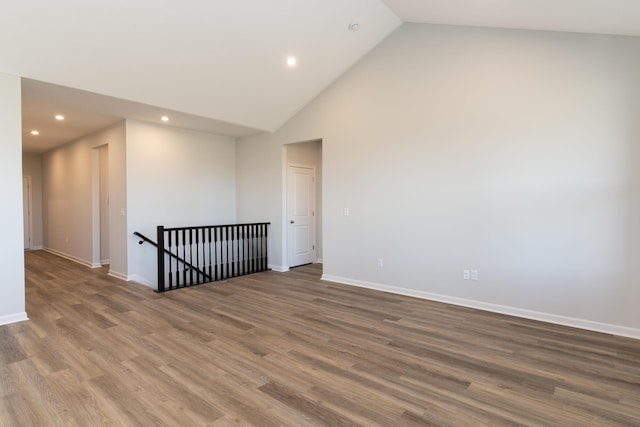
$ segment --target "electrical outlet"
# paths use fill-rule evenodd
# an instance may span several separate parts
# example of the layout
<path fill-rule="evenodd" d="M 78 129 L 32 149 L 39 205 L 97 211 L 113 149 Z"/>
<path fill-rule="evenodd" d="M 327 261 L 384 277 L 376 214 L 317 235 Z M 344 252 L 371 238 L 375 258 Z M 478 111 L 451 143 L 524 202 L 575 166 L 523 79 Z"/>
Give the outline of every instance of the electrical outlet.
<path fill-rule="evenodd" d="M 478 270 L 471 270 L 470 275 L 471 280 L 474 281 L 478 281 Z"/>
<path fill-rule="evenodd" d="M 470 270 L 466 269 L 464 270 L 463 271 L 463 279 L 466 280 L 470 280 Z"/>
<path fill-rule="evenodd" d="M 377 259 L 377 266 L 378 268 L 382 268 L 384 264 L 383 261 L 383 259 Z"/>

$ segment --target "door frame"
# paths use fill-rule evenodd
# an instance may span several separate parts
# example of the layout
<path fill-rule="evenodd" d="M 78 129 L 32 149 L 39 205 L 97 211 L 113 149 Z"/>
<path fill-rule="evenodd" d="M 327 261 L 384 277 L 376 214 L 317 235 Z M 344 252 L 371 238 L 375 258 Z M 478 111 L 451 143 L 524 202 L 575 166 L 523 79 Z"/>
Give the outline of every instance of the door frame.
<path fill-rule="evenodd" d="M 109 143 L 104 143 L 92 147 L 91 156 L 92 167 L 91 168 L 91 189 L 92 233 L 92 251 L 91 268 L 101 268 L 103 264 L 101 249 L 101 239 L 107 239 L 109 243 L 110 252 L 112 246 L 110 236 L 101 236 L 101 219 L 100 198 L 101 194 L 100 187 L 100 181 L 101 173 L 106 172 L 101 170 L 100 154 L 103 147 L 109 149 Z M 110 165 L 109 156 L 107 155 L 106 173 L 109 174 L 110 170 L 109 167 Z M 106 220 L 110 222 L 109 211 Z"/>
<path fill-rule="evenodd" d="M 286 170 L 285 191 L 285 206 L 283 218 L 284 218 L 283 226 L 287 251 L 282 254 L 286 256 L 286 267 L 287 269 L 291 267 L 291 254 L 292 248 L 289 242 L 290 235 L 289 230 L 290 211 L 291 205 L 291 199 L 289 195 L 290 187 L 290 168 L 293 167 L 308 169 L 312 171 L 312 177 L 313 181 L 311 198 L 312 204 L 311 234 L 312 248 L 312 258 L 311 262 L 315 263 L 317 258 L 316 253 L 316 249 L 317 215 L 315 214 L 317 209 L 316 202 L 317 202 L 316 197 L 317 185 L 316 180 L 317 174 L 316 167 L 313 165 L 304 164 L 293 162 L 287 162 Z"/>
<path fill-rule="evenodd" d="M 31 250 L 32 246 L 33 238 L 33 222 L 32 218 L 33 214 L 32 185 L 32 179 L 30 175 L 23 175 L 23 189 L 24 191 L 24 184 L 25 178 L 27 181 L 27 188 L 28 186 L 27 194 L 24 194 L 23 190 L 23 220 L 25 218 L 24 205 L 25 197 L 28 204 L 27 223 L 23 224 L 23 228 L 26 224 L 28 227 L 29 236 L 28 234 L 29 243 L 28 247 L 24 248 L 24 250 Z M 23 232 L 24 235 L 24 229 Z"/>

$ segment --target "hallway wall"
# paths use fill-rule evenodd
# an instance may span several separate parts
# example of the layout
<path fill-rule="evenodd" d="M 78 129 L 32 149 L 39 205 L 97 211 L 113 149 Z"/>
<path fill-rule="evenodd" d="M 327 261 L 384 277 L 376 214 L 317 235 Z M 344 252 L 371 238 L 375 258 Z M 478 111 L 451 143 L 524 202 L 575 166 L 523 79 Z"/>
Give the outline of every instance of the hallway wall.
<path fill-rule="evenodd" d="M 4 227 L 0 241 L 0 270 L 2 274 L 2 282 L 0 286 L 0 325 L 25 320 L 27 316 L 25 309 L 25 295 L 23 221 L 22 179 L 21 96 L 21 82 L 19 77 L 0 73 L 0 132 L 0 147 L 2 151 L 0 158 L 0 178 L 3 182 L 0 186 L 0 198 L 4 207 L 0 212 L 0 222 Z"/>
<path fill-rule="evenodd" d="M 127 274 L 126 237 L 126 196 L 125 145 L 125 121 L 119 123 L 43 154 L 43 232 L 45 249 L 91 267 L 100 267 L 99 254 L 94 254 L 93 236 L 100 229 L 94 227 L 93 202 L 94 169 L 98 167 L 99 156 L 95 148 L 107 144 L 109 148 L 110 229 L 109 236 L 111 254 L 110 261 L 110 274 L 125 279 Z"/>

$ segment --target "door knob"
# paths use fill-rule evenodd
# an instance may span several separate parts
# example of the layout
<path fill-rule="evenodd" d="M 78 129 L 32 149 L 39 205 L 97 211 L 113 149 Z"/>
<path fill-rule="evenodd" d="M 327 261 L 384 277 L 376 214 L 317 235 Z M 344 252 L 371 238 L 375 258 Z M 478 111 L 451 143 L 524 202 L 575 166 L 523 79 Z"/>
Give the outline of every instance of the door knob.
<path fill-rule="evenodd" d="M 295 223 L 295 220 L 290 220 L 290 223 L 293 224 Z"/>

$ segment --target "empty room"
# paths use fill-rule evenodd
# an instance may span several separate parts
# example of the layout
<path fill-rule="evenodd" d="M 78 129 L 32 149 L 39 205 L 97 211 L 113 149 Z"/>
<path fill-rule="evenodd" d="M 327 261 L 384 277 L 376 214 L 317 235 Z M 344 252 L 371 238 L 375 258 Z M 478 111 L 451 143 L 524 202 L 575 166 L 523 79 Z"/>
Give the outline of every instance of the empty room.
<path fill-rule="evenodd" d="M 640 424 L 640 44 L 640 4 L 631 0 L 277 0 L 84 3 L 77 0 L 29 1 L 0 4 L 0 164 L 3 236 L 0 252 L 0 426 L 166 425 L 171 426 L 405 426 L 417 425 L 636 426 Z"/>

